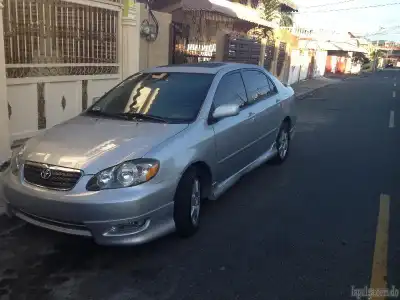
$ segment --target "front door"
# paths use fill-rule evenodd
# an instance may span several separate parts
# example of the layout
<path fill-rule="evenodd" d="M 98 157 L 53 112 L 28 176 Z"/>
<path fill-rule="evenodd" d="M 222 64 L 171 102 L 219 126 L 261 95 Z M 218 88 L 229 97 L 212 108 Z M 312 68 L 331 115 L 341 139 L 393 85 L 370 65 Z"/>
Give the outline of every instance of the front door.
<path fill-rule="evenodd" d="M 247 101 L 246 92 L 240 72 L 239 71 L 227 74 L 221 79 L 214 97 L 213 109 L 221 105 L 228 104 L 239 104 L 241 107 L 240 113 L 236 116 L 228 117 L 220 120 L 211 126 L 214 128 L 218 166 L 217 167 L 216 181 L 221 182 L 228 178 L 242 169 L 256 159 L 252 144 L 257 138 L 256 121 L 251 107 L 247 106 Z"/>
<path fill-rule="evenodd" d="M 255 146 L 259 156 L 268 151 L 275 141 L 278 129 L 283 118 L 283 113 L 280 104 L 281 99 L 279 97 L 278 91 L 273 82 L 269 79 L 265 73 L 258 70 L 246 70 L 242 73 L 249 100 L 249 105 L 254 107 L 253 109 L 256 114 L 257 132 L 258 130 L 259 137 Z"/>

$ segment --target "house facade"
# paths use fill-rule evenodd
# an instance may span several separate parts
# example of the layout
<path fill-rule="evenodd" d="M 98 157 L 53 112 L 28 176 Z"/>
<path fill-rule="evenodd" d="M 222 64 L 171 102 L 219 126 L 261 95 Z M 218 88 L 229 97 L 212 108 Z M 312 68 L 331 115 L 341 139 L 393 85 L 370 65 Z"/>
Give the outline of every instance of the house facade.
<path fill-rule="evenodd" d="M 16 141 L 31 137 L 77 115 L 92 104 L 93 99 L 102 95 L 126 77 L 144 68 L 168 63 L 169 44 L 170 14 L 158 12 L 154 12 L 159 26 L 158 35 L 155 41 L 149 42 L 141 36 L 140 25 L 149 20 L 149 13 L 145 5 L 131 0 L 0 0 L 0 70 L 0 164 L 10 156 L 10 144 Z"/>
<path fill-rule="evenodd" d="M 171 13 L 173 26 L 171 32 L 172 39 L 170 63 L 180 63 L 208 61 L 215 59 L 217 38 L 217 31 L 233 31 L 241 33 L 246 33 L 255 28 L 264 28 L 270 30 L 277 28 L 279 25 L 279 20 L 267 21 L 263 19 L 259 1 L 251 0 L 234 0 L 230 1 L 226 0 L 155 0 L 151 6 L 156 10 Z M 281 4 L 282 10 L 289 9 L 289 2 L 286 1 Z"/>

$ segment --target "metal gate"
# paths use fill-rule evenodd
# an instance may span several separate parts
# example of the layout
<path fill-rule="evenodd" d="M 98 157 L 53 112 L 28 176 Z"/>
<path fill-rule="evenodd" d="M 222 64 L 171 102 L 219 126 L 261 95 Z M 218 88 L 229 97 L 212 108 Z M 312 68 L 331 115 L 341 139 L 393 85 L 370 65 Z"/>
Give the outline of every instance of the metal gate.
<path fill-rule="evenodd" d="M 258 64 L 260 59 L 261 44 L 258 40 L 243 38 L 233 38 L 228 35 L 226 37 L 224 56 L 224 61 L 234 62 L 239 63 Z"/>
<path fill-rule="evenodd" d="M 172 44 L 171 46 L 172 50 L 171 63 L 175 64 L 196 63 L 208 61 L 213 61 L 215 58 L 216 49 L 216 45 L 212 43 L 198 42 L 190 42 L 189 37 L 190 30 L 190 26 L 182 23 L 172 22 L 171 27 Z"/>

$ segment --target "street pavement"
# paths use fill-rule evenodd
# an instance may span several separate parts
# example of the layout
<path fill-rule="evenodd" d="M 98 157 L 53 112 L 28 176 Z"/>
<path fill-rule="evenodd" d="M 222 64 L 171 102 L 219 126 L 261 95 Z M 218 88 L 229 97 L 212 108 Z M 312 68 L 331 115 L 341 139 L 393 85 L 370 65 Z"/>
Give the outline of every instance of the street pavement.
<path fill-rule="evenodd" d="M 171 235 L 149 244 L 137 247 L 102 247 L 93 244 L 91 240 L 55 233 L 0 216 L 0 300 L 50 299 L 101 300 L 201 300 L 266 299 L 339 300 L 352 299 L 352 289 L 383 285 L 400 287 L 400 125 L 397 117 L 400 110 L 400 71 L 383 71 L 364 77 L 357 77 L 321 88 L 308 97 L 298 101 L 299 122 L 288 160 L 281 166 L 267 164 L 247 175 L 216 202 L 210 202 L 204 207 L 201 228 L 196 236 L 183 240 Z M 386 227 L 390 223 L 389 234 Z"/>

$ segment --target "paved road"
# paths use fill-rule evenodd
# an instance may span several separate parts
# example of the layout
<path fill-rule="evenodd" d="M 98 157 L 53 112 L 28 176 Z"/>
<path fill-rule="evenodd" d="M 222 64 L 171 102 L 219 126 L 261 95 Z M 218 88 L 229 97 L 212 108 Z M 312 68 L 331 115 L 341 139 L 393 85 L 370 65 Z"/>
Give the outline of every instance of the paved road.
<path fill-rule="evenodd" d="M 288 161 L 282 166 L 263 166 L 248 175 L 217 202 L 208 203 L 205 209 L 200 232 L 193 239 L 181 240 L 173 235 L 150 244 L 134 248 L 109 248 L 96 246 L 89 240 L 67 236 L 40 229 L 0 216 L 0 300 L 10 299 L 139 300 L 269 299 L 317 299 L 336 300 L 351 299 L 351 286 L 358 288 L 370 286 L 378 220 L 382 221 L 378 246 L 385 250 L 386 242 L 384 224 L 388 217 L 382 209 L 381 199 L 390 200 L 390 222 L 387 278 L 389 286 L 396 284 L 400 287 L 400 126 L 400 116 L 400 72 L 386 71 L 363 78 L 354 78 L 321 89 L 299 103 L 299 125 Z M 375 270 L 375 277 L 385 276 L 386 269 L 384 264 Z M 385 252 L 377 251 L 374 261 L 385 260 Z M 399 87 L 394 86 L 396 75 Z M 391 110 L 395 114 L 390 121 Z"/>

